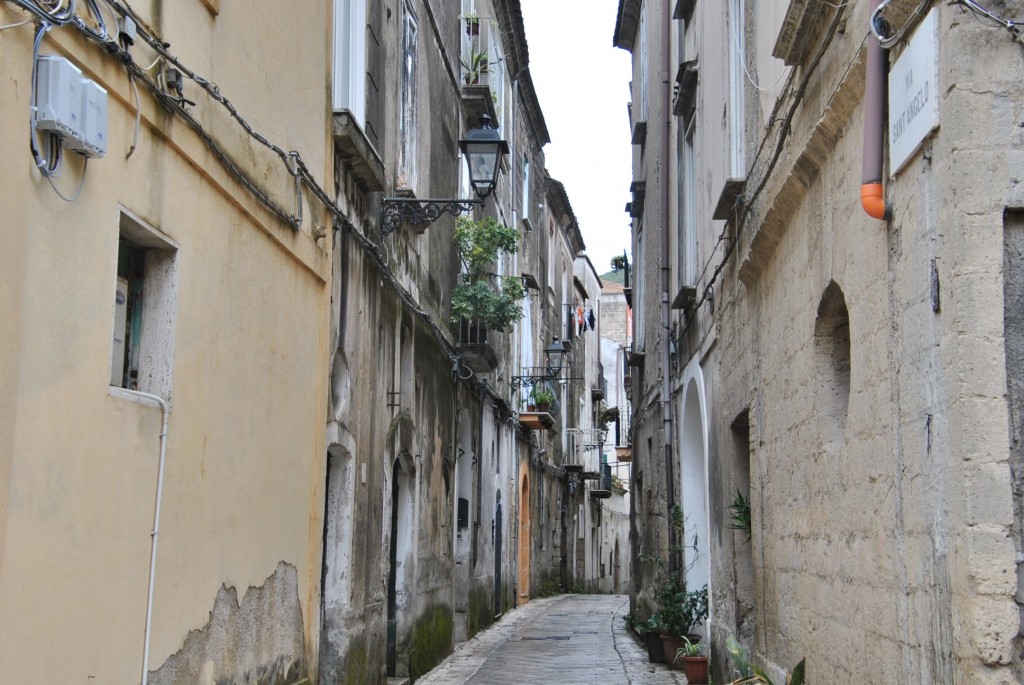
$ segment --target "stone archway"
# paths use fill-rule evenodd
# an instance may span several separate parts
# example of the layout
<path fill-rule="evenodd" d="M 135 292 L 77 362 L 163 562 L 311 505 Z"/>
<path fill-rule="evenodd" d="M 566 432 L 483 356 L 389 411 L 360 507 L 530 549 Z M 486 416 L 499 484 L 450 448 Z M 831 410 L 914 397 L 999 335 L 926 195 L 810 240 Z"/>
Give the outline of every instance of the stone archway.
<path fill-rule="evenodd" d="M 710 531 L 707 496 L 708 484 L 708 436 L 706 396 L 703 374 L 698 362 L 694 360 L 684 369 L 682 415 L 680 426 L 680 463 L 681 505 L 685 523 L 683 542 L 687 586 L 692 589 L 698 589 L 709 583 L 710 577 L 709 551 Z"/>
<path fill-rule="evenodd" d="M 385 501 L 385 548 L 388 556 L 386 597 L 387 641 L 386 664 L 388 676 L 407 675 L 399 672 L 399 649 L 401 638 L 408 628 L 409 607 L 415 581 L 416 499 L 416 476 L 414 452 L 414 433 L 412 421 L 408 417 L 399 416 L 392 424 L 388 439 L 385 460 L 388 477 L 387 497 Z"/>
<path fill-rule="evenodd" d="M 520 484 L 520 501 L 518 510 L 519 520 L 518 547 L 518 575 L 517 582 L 518 604 L 526 604 L 530 599 L 531 514 L 530 501 L 530 483 L 528 468 L 525 464 L 521 467 Z"/>

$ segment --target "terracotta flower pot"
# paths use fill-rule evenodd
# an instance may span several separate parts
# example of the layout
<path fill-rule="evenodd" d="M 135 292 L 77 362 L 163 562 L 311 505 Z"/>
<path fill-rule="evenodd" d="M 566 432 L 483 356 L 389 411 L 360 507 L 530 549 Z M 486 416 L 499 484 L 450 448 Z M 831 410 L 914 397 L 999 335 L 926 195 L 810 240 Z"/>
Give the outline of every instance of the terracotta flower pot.
<path fill-rule="evenodd" d="M 682 640 L 673 636 L 663 634 L 660 637 L 663 647 L 665 658 L 670 668 L 677 669 L 681 669 L 681 664 L 677 662 L 676 655 L 679 649 L 682 648 L 683 642 Z"/>
<path fill-rule="evenodd" d="M 705 656 L 684 656 L 679 658 L 683 671 L 688 683 L 692 685 L 707 684 L 709 673 L 709 659 Z"/>

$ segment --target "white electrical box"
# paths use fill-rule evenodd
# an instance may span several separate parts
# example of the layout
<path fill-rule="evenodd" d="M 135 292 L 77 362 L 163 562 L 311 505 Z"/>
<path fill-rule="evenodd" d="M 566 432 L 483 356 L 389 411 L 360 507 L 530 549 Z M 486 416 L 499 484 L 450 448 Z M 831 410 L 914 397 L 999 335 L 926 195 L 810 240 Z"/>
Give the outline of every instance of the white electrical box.
<path fill-rule="evenodd" d="M 121 387 L 123 382 L 125 358 L 125 344 L 127 312 L 128 282 L 124 277 L 117 277 L 114 304 L 114 326 L 111 361 L 110 385 Z"/>
<path fill-rule="evenodd" d="M 82 96 L 82 103 L 81 108 L 82 134 L 81 138 L 68 137 L 65 141 L 65 146 L 81 154 L 91 157 L 103 157 L 107 149 L 107 91 L 93 81 L 84 78 L 79 83 Z"/>
<path fill-rule="evenodd" d="M 43 131 L 51 131 L 63 137 L 81 139 L 83 134 L 82 125 L 82 75 L 80 70 L 64 58 L 53 55 L 41 55 L 37 60 L 36 106 L 35 119 L 37 129 Z"/>

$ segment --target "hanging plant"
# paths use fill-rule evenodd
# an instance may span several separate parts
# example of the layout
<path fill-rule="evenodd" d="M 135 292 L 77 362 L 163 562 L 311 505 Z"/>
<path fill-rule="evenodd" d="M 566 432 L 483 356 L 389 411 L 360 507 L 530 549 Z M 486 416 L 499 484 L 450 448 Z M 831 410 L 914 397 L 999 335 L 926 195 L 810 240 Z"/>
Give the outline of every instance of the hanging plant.
<path fill-rule="evenodd" d="M 523 313 L 521 302 L 525 294 L 521 279 L 514 276 L 497 277 L 489 269 L 502 253 L 517 253 L 519 236 L 516 230 L 503 225 L 491 216 L 477 221 L 465 216 L 459 216 L 456 222 L 455 245 L 465 269 L 462 278 L 453 291 L 451 301 L 453 322 L 463 319 L 478 320 L 489 329 L 504 331 L 513 322 L 522 317 Z"/>
<path fill-rule="evenodd" d="M 740 491 L 737 490 L 733 503 L 727 507 L 730 511 L 730 521 L 728 528 L 745 532 L 747 535 L 747 541 L 750 541 L 752 536 L 752 525 L 750 501 L 744 497 Z"/>

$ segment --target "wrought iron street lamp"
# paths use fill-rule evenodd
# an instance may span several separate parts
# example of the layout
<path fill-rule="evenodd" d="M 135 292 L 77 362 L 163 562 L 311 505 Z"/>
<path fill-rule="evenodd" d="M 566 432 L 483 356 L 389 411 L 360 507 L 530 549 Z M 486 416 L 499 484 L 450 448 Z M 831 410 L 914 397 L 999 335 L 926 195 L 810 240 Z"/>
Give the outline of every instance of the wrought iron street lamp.
<path fill-rule="evenodd" d="M 472 211 L 474 205 L 483 204 L 495 188 L 502 158 L 508 154 L 508 144 L 499 137 L 496 127 L 492 127 L 490 117 L 485 114 L 480 117 L 479 126 L 470 130 L 464 139 L 459 141 L 459 147 L 467 161 L 470 182 L 478 198 L 457 199 L 383 198 L 381 206 L 381 235 L 386 237 L 404 223 L 415 225 L 431 224 L 446 213 L 455 216 Z"/>
<path fill-rule="evenodd" d="M 557 378 L 561 371 L 563 357 L 565 353 L 565 347 L 563 342 L 556 336 L 552 339 L 552 343 L 545 348 L 544 353 L 547 359 L 549 372 L 552 379 Z"/>
<path fill-rule="evenodd" d="M 525 367 L 521 369 L 523 375 L 511 376 L 510 385 L 513 392 L 521 388 L 530 387 L 557 379 L 561 372 L 563 361 L 563 357 L 566 351 L 563 340 L 562 342 L 556 335 L 544 351 L 547 362 L 547 367 Z"/>

